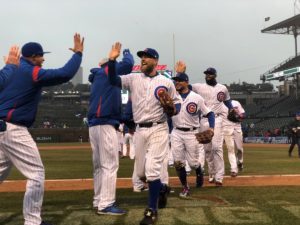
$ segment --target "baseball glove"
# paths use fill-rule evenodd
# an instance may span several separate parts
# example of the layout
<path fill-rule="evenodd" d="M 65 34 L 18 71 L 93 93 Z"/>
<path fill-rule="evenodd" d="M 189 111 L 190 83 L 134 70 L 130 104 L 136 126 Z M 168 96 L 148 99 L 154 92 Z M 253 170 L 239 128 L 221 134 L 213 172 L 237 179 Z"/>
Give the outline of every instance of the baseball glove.
<path fill-rule="evenodd" d="M 214 132 L 211 130 L 209 129 L 202 132 L 198 132 L 200 133 L 195 134 L 196 138 L 197 139 L 199 143 L 203 144 L 207 144 L 211 142 L 214 135 Z"/>
<path fill-rule="evenodd" d="M 166 91 L 162 90 L 158 93 L 159 100 L 164 111 L 167 115 L 171 117 L 172 116 L 174 115 L 175 107 L 173 100 Z"/>
<path fill-rule="evenodd" d="M 242 119 L 234 109 L 230 109 L 232 110 L 229 110 L 227 118 L 229 121 L 237 123 L 237 122 L 241 122 L 242 120 Z"/>

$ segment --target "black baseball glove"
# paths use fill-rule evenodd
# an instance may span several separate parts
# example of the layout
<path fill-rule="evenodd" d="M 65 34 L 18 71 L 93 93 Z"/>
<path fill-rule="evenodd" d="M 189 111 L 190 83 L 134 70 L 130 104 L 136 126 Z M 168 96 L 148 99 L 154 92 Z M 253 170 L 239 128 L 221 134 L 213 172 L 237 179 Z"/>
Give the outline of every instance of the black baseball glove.
<path fill-rule="evenodd" d="M 235 123 L 240 122 L 242 121 L 242 119 L 234 109 L 230 109 L 228 113 L 227 119 L 232 122 L 237 122 Z"/>

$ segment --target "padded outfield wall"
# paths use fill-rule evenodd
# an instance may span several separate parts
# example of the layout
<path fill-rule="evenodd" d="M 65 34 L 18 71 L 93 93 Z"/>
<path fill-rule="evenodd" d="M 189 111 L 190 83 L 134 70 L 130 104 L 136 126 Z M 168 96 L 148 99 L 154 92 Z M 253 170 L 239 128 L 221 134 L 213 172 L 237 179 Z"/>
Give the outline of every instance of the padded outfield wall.
<path fill-rule="evenodd" d="M 29 131 L 36 142 L 41 143 L 63 142 L 80 142 L 81 137 L 83 142 L 87 142 L 88 140 L 88 128 L 56 128 L 46 129 L 43 128 L 39 129 L 29 129 Z"/>

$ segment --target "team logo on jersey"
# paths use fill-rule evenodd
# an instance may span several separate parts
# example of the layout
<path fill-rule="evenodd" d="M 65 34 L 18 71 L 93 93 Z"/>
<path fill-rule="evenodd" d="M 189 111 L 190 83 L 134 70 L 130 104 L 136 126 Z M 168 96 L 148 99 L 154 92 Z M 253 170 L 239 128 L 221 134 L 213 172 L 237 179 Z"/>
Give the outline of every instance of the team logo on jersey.
<path fill-rule="evenodd" d="M 221 102 L 225 101 L 225 93 L 223 92 L 219 92 L 217 95 L 217 99 L 220 103 Z"/>
<path fill-rule="evenodd" d="M 157 100 L 159 100 L 159 96 L 158 93 L 162 91 L 168 92 L 168 88 L 164 86 L 159 86 L 155 89 L 154 94 Z"/>
<path fill-rule="evenodd" d="M 186 109 L 189 114 L 195 114 L 197 111 L 197 104 L 193 102 L 191 102 L 187 104 Z"/>

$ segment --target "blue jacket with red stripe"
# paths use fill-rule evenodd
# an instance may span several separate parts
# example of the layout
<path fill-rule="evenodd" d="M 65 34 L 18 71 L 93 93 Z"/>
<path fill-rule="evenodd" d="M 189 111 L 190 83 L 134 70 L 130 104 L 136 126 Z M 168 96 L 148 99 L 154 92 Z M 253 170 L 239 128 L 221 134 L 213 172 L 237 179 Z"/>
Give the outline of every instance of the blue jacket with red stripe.
<path fill-rule="evenodd" d="M 33 65 L 31 62 L 22 57 L 20 61 L 20 66 L 12 76 L 7 84 L 0 93 L 0 119 L 2 119 L 12 123 L 29 127 L 33 124 L 36 116 L 38 105 L 41 96 L 42 86 L 52 86 L 66 82 L 73 78 L 80 66 L 82 58 L 82 53 L 74 53 L 70 60 L 61 68 L 57 69 L 42 69 L 41 67 Z"/>
<path fill-rule="evenodd" d="M 108 78 L 108 67 L 107 63 L 98 68 L 91 69 L 91 73 L 92 73 L 89 77 L 89 81 L 91 82 L 90 103 L 88 115 L 88 120 L 89 126 L 104 125 L 109 125 L 118 126 L 122 117 L 121 112 L 122 103 L 121 98 L 121 88 L 116 86 L 111 85 Z M 124 50 L 123 54 L 123 58 L 121 62 L 116 63 L 116 71 L 118 75 L 123 75 L 131 73 L 134 62 L 133 57 L 129 51 L 130 50 Z"/>

